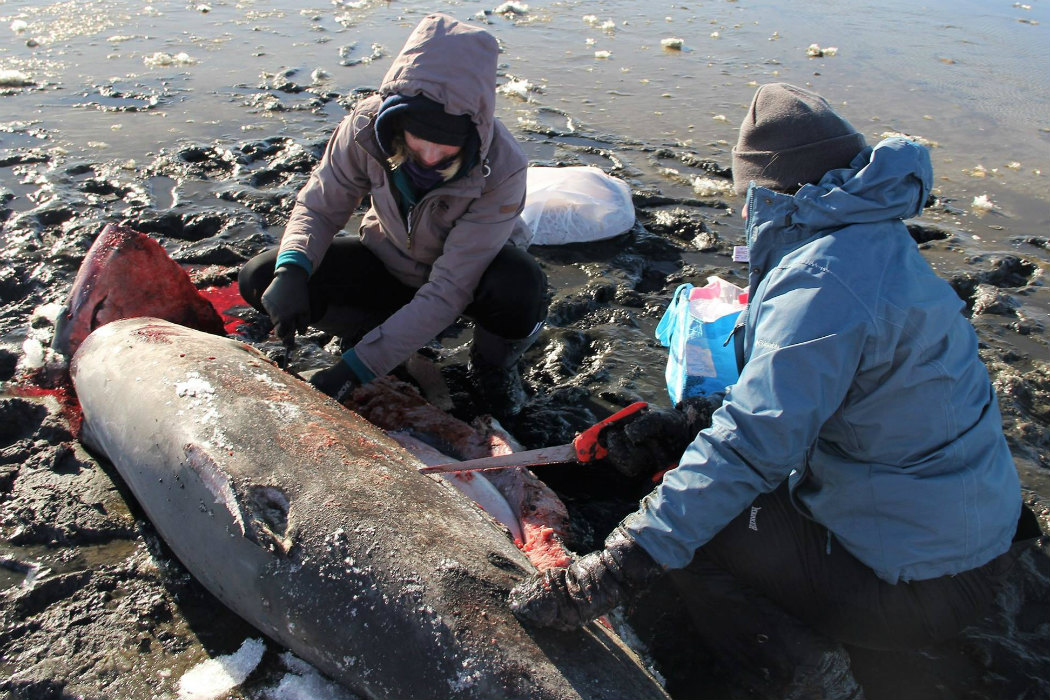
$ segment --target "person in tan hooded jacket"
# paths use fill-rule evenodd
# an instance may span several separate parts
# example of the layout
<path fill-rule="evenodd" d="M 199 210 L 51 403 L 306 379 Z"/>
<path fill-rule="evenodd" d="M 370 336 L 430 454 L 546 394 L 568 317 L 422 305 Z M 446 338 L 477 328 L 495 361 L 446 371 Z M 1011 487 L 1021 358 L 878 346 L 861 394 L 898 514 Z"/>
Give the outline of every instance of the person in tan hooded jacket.
<path fill-rule="evenodd" d="M 335 130 L 317 167 L 298 195 L 278 249 L 261 253 L 246 264 L 238 277 L 243 298 L 271 317 L 277 334 L 287 342 L 312 325 L 356 341 L 335 364 L 312 375 L 311 383 L 341 401 L 352 388 L 389 372 L 464 314 L 475 321 L 470 373 L 481 393 L 480 407 L 504 418 L 517 413 L 525 400 L 517 361 L 536 338 L 547 313 L 547 280 L 540 266 L 525 250 L 531 234 L 520 217 L 525 198 L 527 160 L 518 143 L 494 114 L 498 43 L 490 33 L 442 14 L 432 14 L 420 21 L 384 78 L 378 94 L 362 100 Z M 337 235 L 366 196 L 371 198 L 357 237 Z"/>

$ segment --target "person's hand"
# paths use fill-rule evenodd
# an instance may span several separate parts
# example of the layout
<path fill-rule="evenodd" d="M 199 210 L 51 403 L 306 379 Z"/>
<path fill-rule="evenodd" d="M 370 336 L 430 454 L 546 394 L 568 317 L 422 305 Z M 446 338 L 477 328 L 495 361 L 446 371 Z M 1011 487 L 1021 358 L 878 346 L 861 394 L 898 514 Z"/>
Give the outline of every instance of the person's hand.
<path fill-rule="evenodd" d="M 569 631 L 603 615 L 643 590 L 649 583 L 664 571 L 619 525 L 606 539 L 604 549 L 587 555 L 565 568 L 552 568 L 523 581 L 513 588 L 509 596 L 510 609 L 521 620 L 535 625 Z"/>
<path fill-rule="evenodd" d="M 310 306 L 308 286 L 309 275 L 305 269 L 295 264 L 285 264 L 277 269 L 273 280 L 261 296 L 261 302 L 274 325 L 276 335 L 282 339 L 293 337 L 297 331 L 301 334 L 307 330 L 310 318 Z"/>
<path fill-rule="evenodd" d="M 710 425 L 712 412 L 722 402 L 720 397 L 692 397 L 680 402 L 675 409 L 648 411 L 629 421 L 611 426 L 603 431 L 599 439 L 609 452 L 605 459 L 618 471 L 628 477 L 653 474 L 674 466 L 700 430 Z"/>
<path fill-rule="evenodd" d="M 695 434 L 690 436 L 686 417 L 675 409 L 646 411 L 632 420 L 611 426 L 601 433 L 600 440 L 609 452 L 605 459 L 618 471 L 626 476 L 632 477 L 651 474 L 676 464 Z"/>
<path fill-rule="evenodd" d="M 316 388 L 340 403 L 344 401 L 353 389 L 363 383 L 345 360 L 341 359 L 332 365 L 315 373 L 309 378 L 309 382 Z"/>

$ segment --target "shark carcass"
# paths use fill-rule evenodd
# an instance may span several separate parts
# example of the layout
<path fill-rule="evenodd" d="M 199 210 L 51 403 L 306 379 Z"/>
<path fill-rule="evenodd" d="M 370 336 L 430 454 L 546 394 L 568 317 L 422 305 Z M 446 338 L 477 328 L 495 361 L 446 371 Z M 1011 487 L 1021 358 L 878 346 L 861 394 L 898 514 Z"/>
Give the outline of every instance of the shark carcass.
<path fill-rule="evenodd" d="M 112 462 L 170 549 L 208 590 L 250 623 L 365 698 L 664 698 L 663 689 L 619 638 L 599 622 L 570 633 L 524 627 L 507 609 L 506 592 L 534 569 L 503 528 L 444 481 L 418 474 L 419 461 L 379 428 L 276 367 L 268 358 L 244 343 L 152 318 L 132 318 L 103 325 L 87 336 L 71 361 L 71 374 L 83 411 L 83 441 Z"/>

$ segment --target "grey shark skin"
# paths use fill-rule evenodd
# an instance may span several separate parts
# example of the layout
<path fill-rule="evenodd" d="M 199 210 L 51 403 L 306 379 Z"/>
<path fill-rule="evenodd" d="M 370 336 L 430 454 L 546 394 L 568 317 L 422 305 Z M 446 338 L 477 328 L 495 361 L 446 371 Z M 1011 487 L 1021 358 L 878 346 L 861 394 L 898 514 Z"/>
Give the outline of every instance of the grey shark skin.
<path fill-rule="evenodd" d="M 147 317 L 110 322 L 90 334 L 73 358 L 70 371 L 83 411 L 83 441 L 115 466 L 163 539 L 188 569 L 217 598 L 264 633 L 365 698 L 667 698 L 663 690 L 615 635 L 596 622 L 573 634 L 525 627 L 506 609 L 506 592 L 533 569 L 497 523 L 443 482 L 418 474 L 419 462 L 378 428 L 277 368 L 259 352 L 242 343 Z"/>

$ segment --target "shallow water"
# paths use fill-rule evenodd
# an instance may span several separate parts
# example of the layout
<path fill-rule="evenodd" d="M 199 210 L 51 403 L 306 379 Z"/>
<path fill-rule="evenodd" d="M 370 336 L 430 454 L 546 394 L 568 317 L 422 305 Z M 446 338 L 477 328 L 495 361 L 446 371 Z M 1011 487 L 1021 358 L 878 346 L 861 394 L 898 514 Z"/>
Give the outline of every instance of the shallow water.
<path fill-rule="evenodd" d="M 833 3 L 743 2 L 636 3 L 629 0 L 519 4 L 527 13 L 480 16 L 503 44 L 503 73 L 534 85 L 529 103 L 562 110 L 595 129 L 651 143 L 691 141 L 714 155 L 724 155 L 757 83 L 779 80 L 810 86 L 825 95 L 873 140 L 886 131 L 900 131 L 934 140 L 939 175 L 1011 201 L 1026 195 L 1045 201 L 1050 160 L 1050 5 L 1044 0 L 1022 3 L 982 0 L 889 1 L 877 4 L 849 0 Z M 327 73 L 315 85 L 341 94 L 377 84 L 410 29 L 426 11 L 439 10 L 470 20 L 494 5 L 475 2 L 341 2 L 306 5 L 290 2 L 133 3 L 108 0 L 49 3 L 10 0 L 0 4 L 0 27 L 9 36 L 0 48 L 0 70 L 19 71 L 39 86 L 0 99 L 0 123 L 28 122 L 50 137 L 42 144 L 35 136 L 4 134 L 3 147 L 27 144 L 134 159 L 184 141 L 223 137 L 236 140 L 257 131 L 295 136 L 326 132 L 341 112 L 335 103 L 320 112 L 246 110 L 244 104 L 272 76 L 293 69 L 295 82 L 305 86 L 315 68 Z M 512 126 L 523 105 L 512 96 L 500 99 L 500 113 Z M 964 170 L 979 166 L 1000 171 L 977 186 L 967 182 Z M 805 49 L 812 44 L 839 49 L 833 57 L 809 58 Z M 281 96 L 286 108 L 302 107 L 309 95 Z M 371 58 L 374 43 L 383 57 L 348 67 L 340 63 Z M 660 41 L 680 37 L 681 49 L 662 48 Z M 167 54 L 176 62 L 166 66 L 156 55 Z"/>
<path fill-rule="evenodd" d="M 498 99 L 499 116 L 521 136 L 539 124 L 566 134 L 610 135 L 642 152 L 624 155 L 642 179 L 653 179 L 654 159 L 642 154 L 664 144 L 686 147 L 727 167 L 736 130 L 757 84 L 785 80 L 822 93 L 874 143 L 888 133 L 906 133 L 929 141 L 944 202 L 958 211 L 967 249 L 976 254 L 1001 251 L 1017 236 L 1044 235 L 1050 223 L 1050 5 L 1045 1 L 933 0 L 929 2 L 740 2 L 639 3 L 628 0 L 505 4 L 521 13 L 488 14 L 496 5 L 476 2 L 390 2 L 366 0 L 305 5 L 289 2 L 132 3 L 110 0 L 46 3 L 9 0 L 0 4 L 0 75 L 9 86 L 0 97 L 0 155 L 25 148 L 63 157 L 63 161 L 103 160 L 140 170 L 159 154 L 197 143 L 233 144 L 278 135 L 304 142 L 324 138 L 346 109 L 334 96 L 377 87 L 393 56 L 421 15 L 434 9 L 485 24 L 502 43 L 501 84 L 512 89 Z M 32 208 L 49 194 L 33 178 L 42 167 L 0 168 L 8 208 L 15 213 Z M 156 209 L 215 195 L 154 176 L 144 180 Z M 534 162 L 558 158 L 549 146 L 522 138 Z M 811 44 L 838 52 L 815 59 L 806 54 Z M 996 206 L 988 213 L 970 206 L 981 195 Z M 666 182 L 665 195 L 692 194 Z M 1032 311 L 1045 320 L 1050 310 L 1038 302 Z M 680 49 L 661 46 L 667 39 L 680 39 Z"/>

